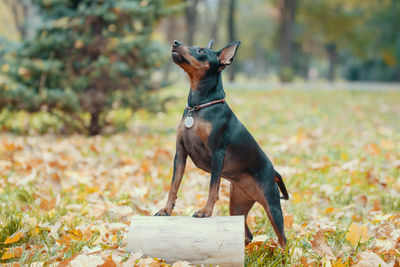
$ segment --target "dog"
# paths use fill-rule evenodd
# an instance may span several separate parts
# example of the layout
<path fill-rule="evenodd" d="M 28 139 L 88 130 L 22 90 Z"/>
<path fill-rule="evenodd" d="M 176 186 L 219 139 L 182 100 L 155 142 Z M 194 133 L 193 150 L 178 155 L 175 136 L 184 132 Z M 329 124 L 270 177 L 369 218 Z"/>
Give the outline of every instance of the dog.
<path fill-rule="evenodd" d="M 287 191 L 281 176 L 274 168 L 271 162 L 250 133 L 236 117 L 226 102 L 221 73 L 227 66 L 231 64 L 241 42 L 235 41 L 218 51 L 212 50 L 213 40 L 210 41 L 207 47 L 188 46 L 176 40 L 172 43 L 172 60 L 188 74 L 190 82 L 190 89 L 185 110 L 181 121 L 177 129 L 176 149 L 171 187 L 165 207 L 154 215 L 159 216 L 169 216 L 174 208 L 178 190 L 184 173 L 187 157 L 188 155 L 197 167 L 211 174 L 211 178 L 208 199 L 204 208 L 196 212 L 193 217 L 207 217 L 211 216 L 215 203 L 219 198 L 219 191 L 221 176 L 230 181 L 230 215 L 243 215 L 247 218 L 248 213 L 256 201 L 260 203 L 265 210 L 278 239 L 280 246 L 284 248 L 287 241 L 284 231 L 284 221 L 281 208 L 280 199 L 289 199 Z M 245 244 L 251 243 L 253 237 L 246 222 L 245 225 Z M 280 197 L 279 188 L 284 196 Z"/>

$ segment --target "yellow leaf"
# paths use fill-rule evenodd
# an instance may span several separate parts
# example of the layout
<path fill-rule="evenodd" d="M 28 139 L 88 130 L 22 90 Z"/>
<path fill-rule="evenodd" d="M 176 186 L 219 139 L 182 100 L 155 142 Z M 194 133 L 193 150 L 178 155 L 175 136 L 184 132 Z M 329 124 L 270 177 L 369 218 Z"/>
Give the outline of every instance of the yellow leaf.
<path fill-rule="evenodd" d="M 358 241 L 362 243 L 366 241 L 370 238 L 368 234 L 368 229 L 366 225 L 360 225 L 356 223 L 352 223 L 349 228 L 348 234 L 347 234 L 346 238 L 353 246 L 357 245 Z"/>
<path fill-rule="evenodd" d="M 95 186 L 89 186 L 85 188 L 86 193 L 90 194 L 92 193 L 99 192 L 99 188 Z"/>
<path fill-rule="evenodd" d="M 343 263 L 341 258 L 340 258 L 338 259 L 337 259 L 335 263 L 332 264 L 332 267 L 343 267 L 347 266 Z"/>
<path fill-rule="evenodd" d="M 14 247 L 16 248 L 6 248 L 6 250 L 1 259 L 1 260 L 5 260 L 9 259 L 16 258 L 20 257 L 23 251 L 23 248 L 19 247 Z"/>
<path fill-rule="evenodd" d="M 74 230 L 69 230 L 68 233 L 69 233 L 71 238 L 77 241 L 81 241 L 83 238 L 84 237 L 82 232 L 78 229 L 72 229 Z"/>
<path fill-rule="evenodd" d="M 4 242 L 4 244 L 10 244 L 18 242 L 20 239 L 24 237 L 25 233 L 25 231 L 21 230 L 17 232 L 10 236 L 8 236 Z"/>
<path fill-rule="evenodd" d="M 300 194 L 298 192 L 294 192 L 292 195 L 293 202 L 296 204 L 300 203 L 302 199 Z"/>

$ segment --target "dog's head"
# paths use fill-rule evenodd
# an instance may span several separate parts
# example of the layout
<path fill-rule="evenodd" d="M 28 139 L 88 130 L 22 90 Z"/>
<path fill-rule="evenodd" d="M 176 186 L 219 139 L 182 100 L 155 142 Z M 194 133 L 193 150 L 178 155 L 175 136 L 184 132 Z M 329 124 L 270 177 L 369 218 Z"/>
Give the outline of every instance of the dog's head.
<path fill-rule="evenodd" d="M 218 51 L 211 50 L 214 40 L 210 41 L 207 47 L 200 47 L 196 46 L 190 47 L 176 40 L 172 44 L 172 60 L 183 69 L 189 76 L 191 84 L 191 89 L 196 89 L 200 80 L 207 76 L 211 76 L 219 73 L 227 66 L 231 64 L 241 42 L 239 41 L 233 42 Z"/>

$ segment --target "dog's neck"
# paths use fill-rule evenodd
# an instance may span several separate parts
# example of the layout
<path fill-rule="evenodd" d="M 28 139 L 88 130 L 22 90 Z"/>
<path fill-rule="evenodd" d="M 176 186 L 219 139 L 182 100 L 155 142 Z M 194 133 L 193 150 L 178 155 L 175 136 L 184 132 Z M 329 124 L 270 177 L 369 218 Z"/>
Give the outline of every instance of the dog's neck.
<path fill-rule="evenodd" d="M 225 93 L 223 89 L 222 78 L 221 72 L 214 75 L 207 75 L 198 82 L 196 88 L 191 88 L 189 93 L 187 102 L 189 106 L 193 106 L 202 104 L 216 100 L 225 98 Z"/>

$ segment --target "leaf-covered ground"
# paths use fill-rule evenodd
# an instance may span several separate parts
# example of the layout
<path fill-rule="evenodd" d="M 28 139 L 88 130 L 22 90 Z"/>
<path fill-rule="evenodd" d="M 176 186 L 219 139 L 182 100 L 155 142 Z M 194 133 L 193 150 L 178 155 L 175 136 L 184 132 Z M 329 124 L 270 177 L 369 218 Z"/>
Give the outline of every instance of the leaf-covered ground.
<path fill-rule="evenodd" d="M 253 134 L 284 178 L 290 197 L 290 201 L 282 201 L 289 244 L 285 252 L 276 246 L 276 238 L 262 208 L 258 205 L 252 208 L 248 221 L 257 240 L 246 248 L 246 266 L 354 266 L 399 266 L 400 244 L 400 91 L 290 90 L 252 91 L 233 90 L 228 92 L 227 101 L 239 118 Z M 153 117 L 142 111 L 134 115 L 129 132 L 106 136 L 89 137 L 78 135 L 69 136 L 51 135 L 18 136 L 6 133 L 0 134 L 0 263 L 16 262 L 23 264 L 29 263 L 82 266 L 86 264 L 116 266 L 165 266 L 161 260 L 148 258 L 139 254 L 129 255 L 124 251 L 127 227 L 133 215 L 152 215 L 164 205 L 172 173 L 172 163 L 175 147 L 175 128 L 181 116 L 186 91 L 182 89 L 176 102 L 170 105 L 166 114 L 160 113 Z M 176 215 L 191 215 L 206 202 L 210 175 L 199 170 L 190 162 L 187 167 L 175 210 Z M 215 206 L 214 215 L 229 215 L 229 182 L 223 181 L 220 191 L 220 199 Z M 174 266 L 189 266 L 181 262 Z"/>

